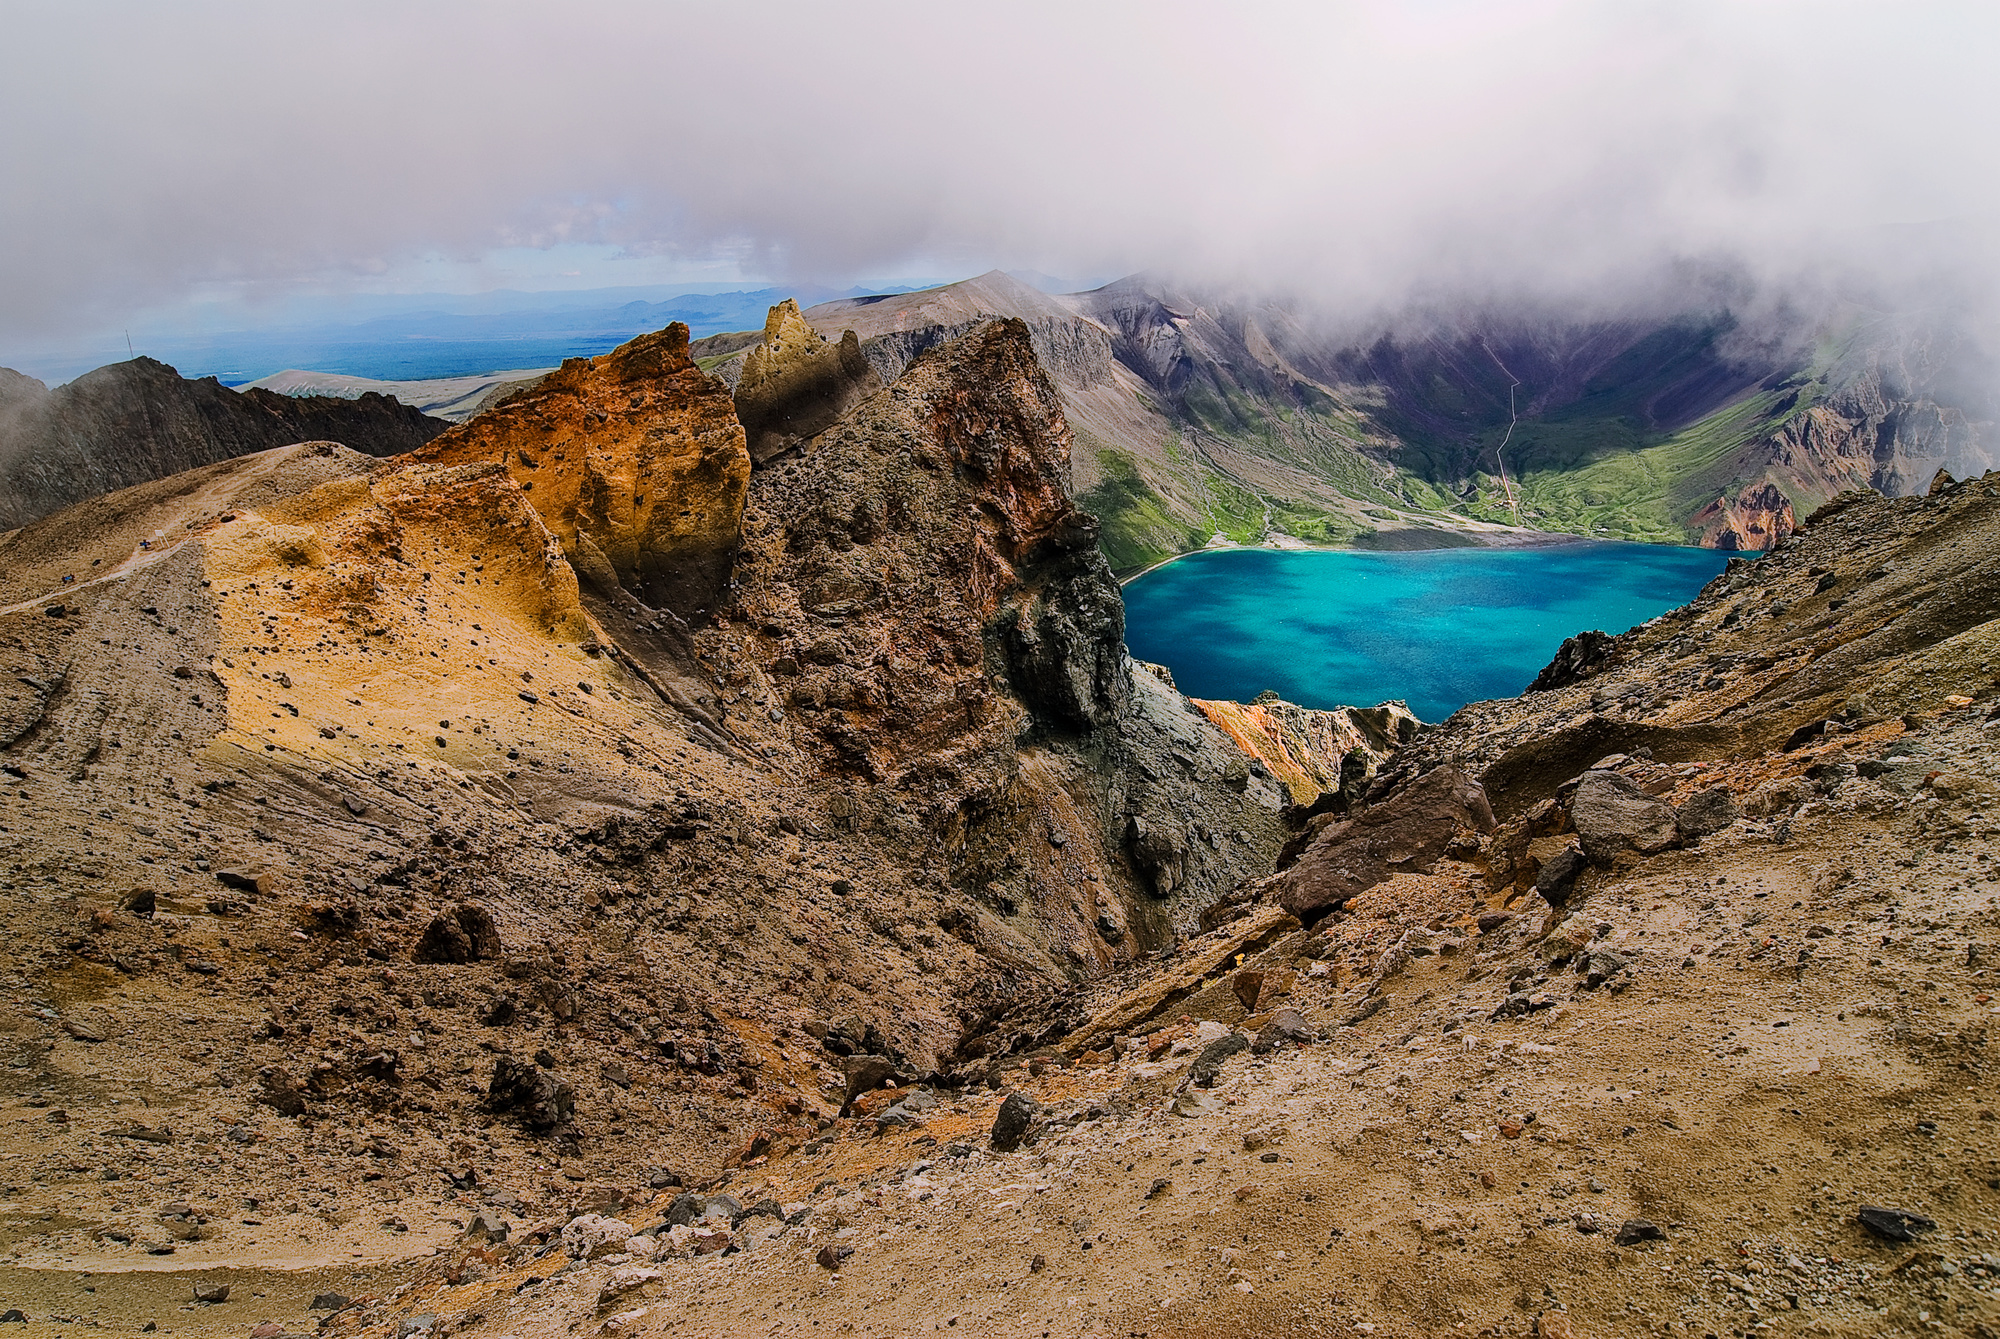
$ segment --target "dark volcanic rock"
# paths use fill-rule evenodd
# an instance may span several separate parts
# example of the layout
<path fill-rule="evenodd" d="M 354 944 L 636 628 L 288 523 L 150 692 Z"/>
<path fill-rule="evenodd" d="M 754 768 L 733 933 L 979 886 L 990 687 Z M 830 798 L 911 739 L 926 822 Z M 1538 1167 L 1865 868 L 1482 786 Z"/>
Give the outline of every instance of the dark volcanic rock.
<path fill-rule="evenodd" d="M 451 425 L 375 392 L 355 399 L 286 396 L 258 388 L 238 394 L 213 377 L 186 381 L 171 366 L 143 357 L 98 369 L 50 391 L 37 381 L 0 368 L 0 530 L 20 526 L 78 501 L 268 448 L 307 441 L 332 440 L 369 455 L 387 456 L 421 446 Z"/>
<path fill-rule="evenodd" d="M 1529 686 L 1526 692 L 1542 692 L 1573 685 L 1597 673 L 1610 663 L 1616 641 L 1609 635 L 1597 630 L 1588 630 L 1565 639 L 1550 664 L 1543 669 Z"/>
<path fill-rule="evenodd" d="M 1535 888 L 1552 907 L 1563 907 L 1572 891 L 1576 879 L 1585 866 L 1585 859 L 1575 847 L 1566 847 L 1543 864 L 1535 878 Z"/>
<path fill-rule="evenodd" d="M 574 1111 L 574 1092 L 569 1084 L 539 1065 L 503 1056 L 496 1064 L 488 1095 L 489 1106 L 495 1111 L 514 1114 L 530 1129 L 547 1130 L 567 1122 Z"/>
<path fill-rule="evenodd" d="M 1028 1135 L 1041 1108 L 1033 1099 L 1019 1093 L 1010 1093 L 1003 1102 L 996 1116 L 991 1132 L 991 1145 L 996 1151 L 1011 1152 L 1018 1148 Z"/>
<path fill-rule="evenodd" d="M 1674 807 L 1650 795 L 1627 777 L 1603 769 L 1586 772 L 1572 801 L 1571 818 L 1577 830 L 1585 857 L 1603 863 L 1629 848 L 1648 855 L 1666 849 L 1679 839 L 1678 820 Z"/>
<path fill-rule="evenodd" d="M 1491 832 L 1496 824 L 1480 785 L 1453 767 L 1436 769 L 1352 818 L 1341 819 L 1332 813 L 1315 818 L 1312 840 L 1298 862 L 1273 881 L 1273 901 L 1301 918 L 1332 907 L 1400 872 L 1427 872 L 1445 853 L 1453 838 L 1469 830 Z"/>
<path fill-rule="evenodd" d="M 1727 786 L 1713 786 L 1696 793 L 1677 810 L 1678 826 L 1682 832 L 1690 836 L 1706 836 L 1722 830 L 1735 821 L 1741 812 Z"/>
<path fill-rule="evenodd" d="M 1190 1077 L 1195 1086 L 1206 1088 L 1212 1086 L 1225 1061 L 1233 1056 L 1251 1048 L 1251 1041 L 1239 1032 L 1231 1033 L 1210 1043 L 1199 1053 L 1190 1070 Z"/>
<path fill-rule="evenodd" d="M 476 904 L 464 903 L 434 917 L 426 927 L 413 953 L 414 960 L 420 963 L 458 964 L 499 959 L 504 954 L 497 926 L 489 911 Z"/>

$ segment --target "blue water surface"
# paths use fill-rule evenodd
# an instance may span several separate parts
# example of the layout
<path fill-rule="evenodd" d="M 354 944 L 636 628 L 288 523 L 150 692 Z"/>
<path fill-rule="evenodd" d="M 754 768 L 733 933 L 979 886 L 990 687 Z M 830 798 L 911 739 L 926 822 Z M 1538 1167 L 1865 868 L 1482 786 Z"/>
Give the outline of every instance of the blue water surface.
<path fill-rule="evenodd" d="M 1445 549 L 1409 552 L 1221 550 L 1191 554 L 1125 586 L 1128 646 L 1137 658 L 1166 665 L 1189 696 L 1247 701 L 1267 688 L 1300 705 L 1323 708 L 1403 699 L 1422 720 L 1439 721 L 1470 701 L 1518 695 L 1567 637 L 1587 628 L 1615 634 L 1684 603 L 1724 568 L 1732 554 L 1713 550 L 1613 542 L 1579 542 L 1520 549 Z"/>

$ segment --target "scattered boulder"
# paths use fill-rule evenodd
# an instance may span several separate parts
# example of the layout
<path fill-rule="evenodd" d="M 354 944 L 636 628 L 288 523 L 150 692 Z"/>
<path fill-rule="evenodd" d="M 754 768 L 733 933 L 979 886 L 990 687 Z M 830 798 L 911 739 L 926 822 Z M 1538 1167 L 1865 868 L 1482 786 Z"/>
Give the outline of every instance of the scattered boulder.
<path fill-rule="evenodd" d="M 1577 878 L 1587 864 L 1584 857 L 1576 847 L 1565 847 L 1542 865 L 1536 876 L 1535 889 L 1553 907 L 1560 909 L 1566 904 L 1572 892 Z"/>
<path fill-rule="evenodd" d="M 503 1056 L 496 1064 L 489 1088 L 488 1103 L 493 1111 L 514 1114 L 531 1130 L 547 1130 L 568 1122 L 574 1112 L 574 1092 L 571 1086 L 541 1065 Z"/>
<path fill-rule="evenodd" d="M 1753 790 L 1743 801 L 1743 812 L 1753 818 L 1768 818 L 1788 813 L 1817 795 L 1818 789 L 1814 782 L 1802 775 L 1767 781 Z"/>
<path fill-rule="evenodd" d="M 472 1240 L 483 1243 L 504 1243 L 509 1237 L 510 1225 L 490 1211 L 482 1210 L 474 1214 L 468 1225 L 464 1235 Z"/>
<path fill-rule="evenodd" d="M 1617 1230 L 1614 1237 L 1615 1244 L 1622 1247 L 1631 1247 L 1645 1242 L 1665 1239 L 1665 1232 L 1650 1220 L 1643 1217 L 1635 1217 L 1625 1221 Z"/>
<path fill-rule="evenodd" d="M 1717 784 L 1699 791 L 1677 810 L 1677 820 L 1681 831 L 1686 835 L 1696 837 L 1706 836 L 1725 829 L 1737 819 L 1741 811 L 1728 787 Z"/>
<path fill-rule="evenodd" d="M 1897 1209 L 1870 1205 L 1861 1205 L 1856 1214 L 1860 1225 L 1874 1235 L 1887 1240 L 1906 1243 L 1916 1241 L 1918 1234 L 1937 1228 L 1936 1222 L 1925 1216 Z"/>
<path fill-rule="evenodd" d="M 239 867 L 215 870 L 214 878 L 226 887 L 239 891 L 263 895 L 268 894 L 274 886 L 274 880 L 269 873 Z"/>
<path fill-rule="evenodd" d="M 1594 989 L 1602 985 L 1628 966 L 1630 960 L 1623 955 L 1609 949 L 1600 948 L 1581 955 L 1577 963 L 1577 971 L 1584 976 L 1586 987 Z"/>
<path fill-rule="evenodd" d="M 692 1225 L 703 1218 L 707 1211 L 707 1198 L 699 1194 L 685 1192 L 673 1198 L 665 1214 L 663 1226 L 669 1228 Z"/>
<path fill-rule="evenodd" d="M 1254 1054 L 1268 1054 L 1286 1041 L 1307 1045 L 1315 1039 L 1314 1031 L 1297 1009 L 1285 1008 L 1277 1011 L 1260 1032 L 1251 1048 Z"/>
<path fill-rule="evenodd" d="M 1655 854 L 1673 845 L 1679 838 L 1678 818 L 1673 806 L 1647 793 L 1625 775 L 1594 768 L 1583 775 L 1571 804 L 1571 819 L 1579 836 L 1583 854 L 1592 862 L 1607 863 L 1623 851 L 1635 850 L 1643 854 Z"/>
<path fill-rule="evenodd" d="M 1150 823 L 1134 814 L 1127 822 L 1126 840 L 1134 862 L 1147 877 L 1152 895 L 1158 898 L 1167 898 L 1184 882 L 1187 848 L 1185 835 L 1177 825 L 1158 821 Z"/>
<path fill-rule="evenodd" d="M 1300 859 L 1272 882 L 1272 899 L 1290 913 L 1308 921 L 1398 873 L 1426 873 L 1445 855 L 1453 840 L 1468 829 L 1490 834 L 1497 824 L 1481 785 L 1457 769 L 1447 766 L 1434 769 L 1407 786 L 1348 818 L 1328 812 L 1309 820 L 1310 839 Z"/>
<path fill-rule="evenodd" d="M 1206 1045 L 1196 1058 L 1190 1070 L 1190 1077 L 1195 1086 L 1203 1088 L 1211 1087 L 1227 1059 L 1250 1048 L 1251 1043 L 1242 1033 L 1232 1032 Z"/>
<path fill-rule="evenodd" d="M 565 1253 L 573 1260 L 590 1260 L 623 1252 L 628 1239 L 635 1234 L 631 1225 L 619 1219 L 586 1213 L 571 1220 L 561 1231 L 560 1242 Z"/>
<path fill-rule="evenodd" d="M 994 1122 L 990 1136 L 991 1147 L 998 1152 L 1010 1152 L 1020 1147 L 1030 1134 L 1041 1109 L 1038 1103 L 1022 1093 L 1010 1093 L 1002 1103 Z"/>
<path fill-rule="evenodd" d="M 230 1284 L 196 1283 L 193 1287 L 193 1297 L 196 1302 L 209 1305 L 224 1303 L 229 1299 L 232 1289 Z"/>
<path fill-rule="evenodd" d="M 463 903 L 435 916 L 427 925 L 411 955 L 417 963 L 460 964 L 502 958 L 504 952 L 497 925 L 490 912 L 478 904 Z"/>

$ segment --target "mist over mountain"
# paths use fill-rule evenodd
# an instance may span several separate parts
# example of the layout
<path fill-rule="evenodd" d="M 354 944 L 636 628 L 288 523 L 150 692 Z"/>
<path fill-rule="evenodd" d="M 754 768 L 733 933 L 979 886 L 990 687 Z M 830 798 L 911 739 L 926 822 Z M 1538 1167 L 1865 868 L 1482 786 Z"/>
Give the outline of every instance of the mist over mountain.
<path fill-rule="evenodd" d="M 1074 487 L 1105 526 L 1102 542 L 1115 567 L 1130 570 L 1223 536 L 1235 541 L 1407 547 L 1520 542 L 1520 529 L 1748 550 L 1768 548 L 1820 503 L 1856 486 L 1901 496 L 1927 489 L 1938 469 L 1960 478 L 2000 465 L 1994 348 L 1961 310 L 1879 311 L 1846 302 L 1813 313 L 1706 305 L 1587 319 L 1530 309 L 1492 309 L 1446 318 L 1418 310 L 1374 329 L 1329 321 L 1307 301 L 1257 299 L 1139 274 L 1082 294 L 1046 295 L 997 272 L 932 291 L 831 301 L 805 313 L 830 338 L 852 328 L 877 375 L 890 380 L 916 355 L 999 315 L 1023 319 L 1059 388 L 1075 435 Z"/>
<path fill-rule="evenodd" d="M 613 4 L 603 18 L 617 41 L 577 43 L 567 17 L 529 7 L 359 6 L 331 19 L 226 2 L 135 14 L 108 28 L 62 6 L 20 13 L 0 61 L 0 111 L 23 132 L 0 147 L 9 192 L 0 206 L 0 334 L 10 346 L 202 295 L 412 290 L 444 274 L 463 287 L 582 286 L 741 277 L 745 288 L 1005 268 L 1054 275 L 1171 274 L 1195 288 L 1281 295 L 1353 324 L 1411 311 L 1556 310 L 1579 322 L 1683 311 L 1689 274 L 1728 274 L 1763 308 L 1840 297 L 1896 308 L 1938 292 L 1991 314 L 2000 138 L 1985 87 L 2000 17 L 1961 5 L 1733 4 L 1615 7 L 1550 0 L 1521 6 L 1262 5 L 1249 14 L 1188 5 L 1020 6 L 1001 19 L 896 4 L 687 12 Z M 881 133 L 881 81 L 896 87 L 894 133 Z M 415 128 L 449 153 L 396 152 Z"/>

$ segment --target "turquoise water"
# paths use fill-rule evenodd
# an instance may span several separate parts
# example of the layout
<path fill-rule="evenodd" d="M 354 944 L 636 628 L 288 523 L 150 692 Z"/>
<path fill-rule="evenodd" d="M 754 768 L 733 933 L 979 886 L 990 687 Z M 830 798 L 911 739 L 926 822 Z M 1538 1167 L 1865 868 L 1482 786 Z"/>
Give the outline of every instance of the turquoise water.
<path fill-rule="evenodd" d="M 1564 638 L 1589 628 L 1615 634 L 1688 601 L 1736 555 L 1713 550 L 1625 543 L 1581 542 L 1524 549 L 1448 549 L 1408 552 L 1225 550 L 1192 554 L 1126 585 L 1127 641 L 1134 657 L 1166 665 L 1189 696 L 1247 701 L 1268 688 L 1301 705 L 1325 708 L 1402 698 L 1422 720 L 1440 721 L 1469 701 L 1517 695 L 1549 661 Z"/>

